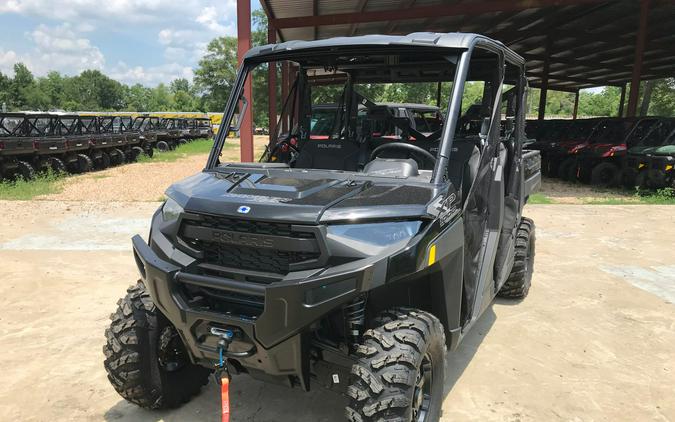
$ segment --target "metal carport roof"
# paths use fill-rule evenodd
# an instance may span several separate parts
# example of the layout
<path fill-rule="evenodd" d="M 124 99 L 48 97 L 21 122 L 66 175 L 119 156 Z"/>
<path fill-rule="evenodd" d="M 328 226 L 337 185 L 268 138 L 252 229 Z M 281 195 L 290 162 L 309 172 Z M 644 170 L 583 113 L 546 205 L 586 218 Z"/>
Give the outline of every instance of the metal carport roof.
<path fill-rule="evenodd" d="M 427 0 L 259 0 L 280 40 L 300 39 L 305 40 L 368 34 L 404 34 L 420 31 L 443 32 L 476 32 L 501 41 L 527 59 L 531 86 L 541 87 L 547 74 L 549 89 L 573 92 L 583 88 L 606 85 L 621 86 L 631 81 L 639 42 L 640 11 L 643 6 L 646 11 L 646 27 L 640 80 L 675 76 L 675 1 L 639 1 L 633 0 L 611 1 L 589 0 L 465 0 L 449 1 Z"/>

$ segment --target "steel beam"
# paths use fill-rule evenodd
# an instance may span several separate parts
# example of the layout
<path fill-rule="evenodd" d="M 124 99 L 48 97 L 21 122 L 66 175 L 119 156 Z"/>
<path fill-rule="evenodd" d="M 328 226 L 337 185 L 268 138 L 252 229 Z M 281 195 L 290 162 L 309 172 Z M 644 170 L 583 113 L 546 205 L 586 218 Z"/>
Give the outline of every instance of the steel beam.
<path fill-rule="evenodd" d="M 253 107 L 252 82 L 252 78 L 250 74 L 245 81 L 243 94 L 248 101 L 248 106 L 243 116 L 240 116 L 242 123 L 240 127 L 240 157 L 242 162 L 252 162 L 254 158 L 253 131 L 252 111 Z M 251 47 L 251 11 L 250 0 L 237 0 L 237 33 L 238 37 L 237 48 L 238 61 L 241 66 L 245 54 Z M 242 107 L 240 104 L 240 111 Z"/>
<path fill-rule="evenodd" d="M 627 111 L 627 117 L 635 117 L 637 110 L 637 106 L 639 95 L 639 91 L 642 74 L 643 56 L 644 52 L 646 35 L 648 27 L 648 21 L 650 4 L 650 0 L 641 0 L 638 30 L 636 38 L 635 55 L 633 70 L 631 80 L 630 90 Z"/>
<path fill-rule="evenodd" d="M 494 12 L 504 12 L 546 7 L 602 3 L 607 0 L 516 0 L 507 2 L 502 0 L 488 0 L 490 1 L 453 3 L 444 5 L 422 6 L 406 9 L 384 10 L 357 13 L 344 13 L 316 16 L 303 16 L 271 19 L 271 23 L 278 29 L 331 25 L 340 25 L 375 22 L 411 20 L 438 17 L 466 15 L 473 15 Z"/>

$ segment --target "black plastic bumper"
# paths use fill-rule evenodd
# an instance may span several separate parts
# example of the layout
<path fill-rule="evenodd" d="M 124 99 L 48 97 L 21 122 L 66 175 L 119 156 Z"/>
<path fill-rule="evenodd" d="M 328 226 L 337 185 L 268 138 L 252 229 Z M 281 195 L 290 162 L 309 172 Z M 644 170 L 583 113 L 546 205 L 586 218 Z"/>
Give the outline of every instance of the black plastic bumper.
<path fill-rule="evenodd" d="M 361 291 L 366 290 L 377 279 L 386 275 L 387 260 L 372 261 L 365 260 L 347 272 L 294 280 L 284 280 L 267 285 L 218 277 L 199 275 L 184 272 L 182 268 L 160 258 L 138 234 L 132 239 L 135 258 L 145 284 L 156 305 L 162 312 L 178 329 L 194 360 L 208 366 L 218 360 L 217 345 L 218 338 L 210 333 L 211 328 L 231 328 L 240 333 L 232 344 L 229 357 L 234 358 L 245 368 L 260 371 L 269 375 L 297 375 L 302 379 L 308 370 L 304 367 L 309 360 L 302 333 L 305 328 L 328 313 L 349 301 Z M 216 289 L 224 294 L 233 293 L 264 298 L 264 310 L 256 319 L 229 314 L 203 311 L 191 308 L 181 293 L 181 284 L 189 284 Z"/>

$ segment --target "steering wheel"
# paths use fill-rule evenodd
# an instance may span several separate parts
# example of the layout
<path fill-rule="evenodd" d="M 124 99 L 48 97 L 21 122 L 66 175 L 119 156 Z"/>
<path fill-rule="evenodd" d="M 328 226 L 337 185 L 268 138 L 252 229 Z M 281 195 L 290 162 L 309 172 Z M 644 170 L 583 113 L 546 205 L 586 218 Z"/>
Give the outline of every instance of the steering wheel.
<path fill-rule="evenodd" d="M 435 166 L 436 162 L 436 158 L 431 153 L 424 149 L 418 146 L 406 143 L 398 142 L 394 142 L 381 145 L 375 148 L 371 153 L 370 157 L 370 161 L 374 160 L 378 155 L 382 151 L 388 149 L 398 149 L 407 150 L 407 152 L 411 153 L 410 156 L 417 161 L 419 167 L 422 167 L 424 163 L 419 160 L 413 153 L 421 154 L 423 156 L 427 159 Z"/>

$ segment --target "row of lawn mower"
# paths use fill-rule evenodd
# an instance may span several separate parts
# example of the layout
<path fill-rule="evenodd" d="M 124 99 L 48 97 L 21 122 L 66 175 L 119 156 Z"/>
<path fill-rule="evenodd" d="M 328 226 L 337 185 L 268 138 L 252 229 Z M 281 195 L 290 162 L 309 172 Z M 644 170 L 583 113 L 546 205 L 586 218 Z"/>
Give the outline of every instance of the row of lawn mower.
<path fill-rule="evenodd" d="M 210 138 L 214 134 L 209 118 L 164 118 L 148 115 L 133 116 L 125 115 L 93 115 L 42 113 L 0 113 L 0 180 L 22 178 L 26 180 L 33 179 L 37 173 L 50 170 L 57 173 L 83 173 L 135 161 L 141 153 L 151 157 L 156 149 L 163 152 L 174 149 L 179 145 L 198 138 Z"/>
<path fill-rule="evenodd" d="M 529 139 L 534 140 L 528 147 L 540 151 L 542 158 L 542 171 L 546 176 L 559 178 L 569 181 L 579 181 L 601 187 L 613 187 L 621 185 L 627 188 L 658 189 L 666 187 L 675 187 L 675 180 L 673 168 L 675 161 L 675 118 L 653 117 L 639 118 L 601 118 L 570 120 L 559 120 L 527 121 L 526 131 Z"/>

